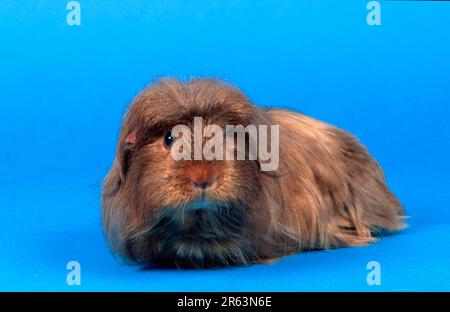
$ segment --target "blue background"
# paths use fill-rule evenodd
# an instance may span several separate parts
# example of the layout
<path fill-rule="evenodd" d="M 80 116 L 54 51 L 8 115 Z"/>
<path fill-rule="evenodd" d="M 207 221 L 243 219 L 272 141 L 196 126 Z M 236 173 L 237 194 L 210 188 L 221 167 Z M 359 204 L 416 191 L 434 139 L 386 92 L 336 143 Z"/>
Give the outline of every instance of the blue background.
<path fill-rule="evenodd" d="M 0 285 L 0 290 L 60 290 L 64 291 L 111 290 L 210 290 L 241 291 L 354 290 L 359 291 L 450 290 L 450 163 L 450 106 L 450 2 L 382 1 L 382 26 L 367 26 L 367 1 L 106 1 L 81 0 L 81 26 L 67 26 L 66 21 L 66 1 L 1 0 L 0 5 Z M 237 85 L 258 105 L 290 107 L 355 133 L 383 166 L 390 186 L 404 204 L 411 226 L 401 234 L 383 238 L 377 243 L 367 247 L 303 253 L 283 259 L 276 264 L 202 271 L 189 271 L 150 269 L 126 265 L 111 255 L 102 239 L 99 202 L 101 182 L 112 161 L 122 114 L 137 93 L 158 77 L 168 75 L 184 79 L 201 76 L 216 76 Z M 82 271 L 82 286 L 66 285 L 66 264 L 72 260 L 80 261 Z M 367 263 L 373 260 L 381 262 L 382 286 L 371 287 L 366 284 Z"/>

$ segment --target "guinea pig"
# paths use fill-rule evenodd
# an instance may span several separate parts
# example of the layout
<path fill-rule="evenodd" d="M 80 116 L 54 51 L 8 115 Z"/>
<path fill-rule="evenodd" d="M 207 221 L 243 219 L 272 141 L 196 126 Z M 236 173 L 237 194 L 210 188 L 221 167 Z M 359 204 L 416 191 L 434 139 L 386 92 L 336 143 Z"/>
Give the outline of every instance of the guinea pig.
<path fill-rule="evenodd" d="M 189 268 L 204 268 L 269 262 L 301 251 L 365 245 L 374 241 L 382 232 L 398 230 L 404 227 L 403 207 L 388 187 L 381 168 L 354 136 L 343 130 L 293 111 L 277 109 L 262 108 L 252 104 L 244 94 L 234 87 L 215 79 L 195 79 L 185 82 L 172 79 L 161 79 L 137 96 L 123 119 L 114 162 L 104 181 L 102 193 L 102 216 L 105 237 L 112 251 L 127 261 L 168 267 Z M 174 126 L 183 125 L 192 129 L 194 117 L 202 117 L 205 124 L 214 124 L 224 128 L 228 125 L 277 125 L 279 129 L 279 163 L 277 169 L 272 171 L 261 170 L 261 160 L 248 158 L 237 160 L 176 160 L 173 156 L 173 142 L 179 140 L 171 132 Z"/>

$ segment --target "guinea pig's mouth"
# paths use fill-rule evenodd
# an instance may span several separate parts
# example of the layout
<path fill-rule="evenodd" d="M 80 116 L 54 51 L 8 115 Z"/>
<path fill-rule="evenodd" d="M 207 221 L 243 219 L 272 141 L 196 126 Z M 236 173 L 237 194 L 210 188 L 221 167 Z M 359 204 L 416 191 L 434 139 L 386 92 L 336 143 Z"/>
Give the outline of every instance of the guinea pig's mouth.
<path fill-rule="evenodd" d="M 214 213 L 218 212 L 224 208 L 229 206 L 229 204 L 221 203 L 212 199 L 203 196 L 200 198 L 198 198 L 189 202 L 177 205 L 178 206 L 165 206 L 164 212 L 168 212 L 177 215 L 188 213 L 201 212 L 201 211 Z"/>
<path fill-rule="evenodd" d="M 204 198 L 202 199 L 196 200 L 187 204 L 184 208 L 185 209 L 189 211 L 193 211 L 207 209 L 215 209 L 217 205 L 213 202 L 208 199 Z"/>

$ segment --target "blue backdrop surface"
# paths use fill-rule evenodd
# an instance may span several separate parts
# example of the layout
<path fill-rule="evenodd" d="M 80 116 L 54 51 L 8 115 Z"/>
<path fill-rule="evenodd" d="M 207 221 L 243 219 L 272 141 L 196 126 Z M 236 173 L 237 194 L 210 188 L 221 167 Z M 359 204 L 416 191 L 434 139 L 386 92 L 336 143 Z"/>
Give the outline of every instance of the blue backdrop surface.
<path fill-rule="evenodd" d="M 381 1 L 381 26 L 369 26 L 366 21 L 368 1 L 117 1 L 81 0 L 81 26 L 68 26 L 66 1 L 33 1 L 1 0 L 0 5 L 0 119 L 0 290 L 156 290 L 258 291 L 335 290 L 376 291 L 387 290 L 450 290 L 450 125 L 450 2 L 410 1 Z M 101 182 L 112 161 L 122 114 L 138 91 L 159 77 L 168 75 L 184 79 L 202 76 L 219 77 L 241 88 L 258 105 L 292 108 L 350 131 L 358 136 L 384 168 L 389 184 L 403 203 L 409 217 L 409 228 L 398 235 L 385 237 L 372 246 L 303 253 L 283 259 L 275 264 L 201 271 L 148 269 L 124 264 L 110 254 L 102 238 L 99 202 Z M 71 259 L 81 263 L 81 286 L 67 286 L 66 265 Z M 371 286 L 366 283 L 368 261 L 378 261 L 381 266 L 382 286 Z"/>

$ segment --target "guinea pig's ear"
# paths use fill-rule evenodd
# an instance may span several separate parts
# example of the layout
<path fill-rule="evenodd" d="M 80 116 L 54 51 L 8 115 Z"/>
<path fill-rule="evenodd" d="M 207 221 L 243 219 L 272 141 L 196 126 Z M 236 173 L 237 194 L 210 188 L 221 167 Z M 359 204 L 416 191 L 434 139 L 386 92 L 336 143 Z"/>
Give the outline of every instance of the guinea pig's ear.
<path fill-rule="evenodd" d="M 121 136 L 116 154 L 116 160 L 115 164 L 121 181 L 123 181 L 127 173 L 132 154 L 136 144 L 138 132 L 135 128 L 133 130 L 125 132 L 123 136 Z"/>
<path fill-rule="evenodd" d="M 116 153 L 113 165 L 106 179 L 105 184 L 105 189 L 108 189 L 108 193 L 112 194 L 116 192 L 125 179 L 131 157 L 136 144 L 138 135 L 138 131 L 134 129 L 128 131 L 124 129 L 119 137 L 119 141 L 117 145 Z"/>
<path fill-rule="evenodd" d="M 129 132 L 125 138 L 125 144 L 135 144 L 137 139 L 137 130 L 133 129 L 130 133 Z"/>

